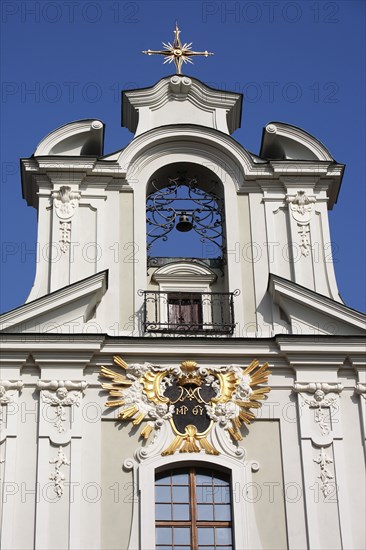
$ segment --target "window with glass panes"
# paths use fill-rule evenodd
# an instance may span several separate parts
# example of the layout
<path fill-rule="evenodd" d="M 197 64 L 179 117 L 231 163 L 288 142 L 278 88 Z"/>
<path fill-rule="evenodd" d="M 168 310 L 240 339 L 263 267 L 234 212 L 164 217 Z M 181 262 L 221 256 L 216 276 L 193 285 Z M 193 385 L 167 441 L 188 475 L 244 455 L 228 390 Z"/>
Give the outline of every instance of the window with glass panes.
<path fill-rule="evenodd" d="M 191 467 L 191 468 L 167 470 L 157 474 L 155 484 L 156 549 L 157 550 L 233 550 L 232 523 L 231 489 L 229 476 L 216 470 Z"/>

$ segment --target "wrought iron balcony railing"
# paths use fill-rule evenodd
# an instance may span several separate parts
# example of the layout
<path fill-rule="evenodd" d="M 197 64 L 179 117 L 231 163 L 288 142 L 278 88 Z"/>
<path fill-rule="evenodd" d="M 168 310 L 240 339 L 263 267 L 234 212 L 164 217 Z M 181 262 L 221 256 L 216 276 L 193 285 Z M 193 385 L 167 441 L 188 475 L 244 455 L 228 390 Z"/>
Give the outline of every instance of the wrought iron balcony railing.
<path fill-rule="evenodd" d="M 139 291 L 144 297 L 143 320 L 144 331 L 154 333 L 171 333 L 204 334 L 210 333 L 217 334 L 232 334 L 235 328 L 234 313 L 234 297 L 239 294 L 239 290 L 232 293 L 215 293 L 183 292 Z"/>

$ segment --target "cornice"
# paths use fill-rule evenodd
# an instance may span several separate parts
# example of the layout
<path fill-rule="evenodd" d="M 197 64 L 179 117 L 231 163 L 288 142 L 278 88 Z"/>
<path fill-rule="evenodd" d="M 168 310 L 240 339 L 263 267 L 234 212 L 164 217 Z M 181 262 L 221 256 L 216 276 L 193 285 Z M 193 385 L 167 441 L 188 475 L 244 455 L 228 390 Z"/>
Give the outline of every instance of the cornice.
<path fill-rule="evenodd" d="M 183 142 L 190 141 L 193 147 L 198 143 L 209 145 L 218 148 L 232 160 L 238 174 L 243 173 L 246 180 L 277 180 L 282 176 L 286 178 L 301 177 L 313 177 L 315 182 L 319 177 L 326 178 L 331 177 L 328 186 L 333 183 L 335 176 L 335 170 L 334 161 L 291 161 L 287 160 L 279 161 L 266 161 L 262 163 L 254 162 L 251 154 L 238 142 L 226 134 L 214 129 L 191 124 L 177 124 L 152 129 L 134 138 L 127 147 L 122 150 L 118 160 L 119 165 L 125 168 L 128 175 L 128 169 L 135 173 L 143 155 L 148 155 L 152 147 L 160 144 L 165 146 L 164 152 L 173 151 L 179 141 Z M 338 174 L 342 173 L 342 166 L 338 164 Z M 245 191 L 248 181 L 244 181 L 243 187 Z M 300 186 L 301 182 L 297 181 Z"/>
<path fill-rule="evenodd" d="M 328 315 L 343 322 L 357 327 L 366 331 L 366 316 L 363 314 L 329 298 L 319 294 L 311 290 L 276 275 L 270 274 L 269 281 L 269 291 L 277 302 L 277 296 L 279 296 L 291 299 L 323 314 Z"/>
<path fill-rule="evenodd" d="M 107 270 L 80 281 L 67 286 L 23 305 L 0 316 L 0 330 L 7 330 L 9 327 L 23 323 L 35 317 L 60 307 L 66 303 L 71 301 L 75 301 L 80 298 L 98 292 L 105 293 L 107 286 Z"/>
<path fill-rule="evenodd" d="M 128 190 L 129 187 L 125 180 L 126 171 L 115 161 L 109 161 L 99 160 L 95 157 L 59 157 L 32 157 L 25 159 L 21 159 L 21 172 L 23 197 L 29 206 L 38 207 L 39 191 L 41 188 L 52 189 L 53 185 L 59 183 L 61 186 L 66 177 L 69 184 L 71 175 L 74 183 L 83 187 L 87 186 L 94 187 L 123 190 Z"/>
<path fill-rule="evenodd" d="M 48 177 L 49 181 L 55 179 L 61 180 L 66 175 L 75 174 L 75 181 L 84 185 L 84 179 L 88 178 L 87 185 L 93 186 L 94 177 L 105 178 L 104 186 L 113 189 L 126 190 L 130 188 L 126 181 L 126 176 L 133 180 L 137 170 L 154 157 L 152 148 L 164 147 L 164 154 L 178 152 L 182 142 L 189 142 L 191 154 L 201 145 L 202 151 L 206 148 L 206 156 L 210 161 L 223 164 L 231 160 L 232 166 L 228 164 L 227 168 L 230 172 L 234 171 L 238 192 L 260 192 L 260 186 L 262 190 L 283 186 L 301 186 L 303 177 L 305 184 L 312 185 L 320 181 L 322 188 L 326 190 L 330 200 L 330 208 L 336 199 L 344 167 L 329 161 L 292 161 L 288 160 L 255 162 L 252 156 L 242 145 L 226 134 L 215 129 L 191 124 L 177 124 L 152 129 L 134 138 L 127 147 L 120 152 L 118 158 L 109 161 L 105 158 L 101 159 L 94 157 L 46 156 L 21 159 L 23 194 L 29 205 L 37 207 L 38 201 L 37 195 L 40 178 Z M 222 156 L 216 154 L 219 148 Z M 161 156 L 162 151 L 157 151 L 157 155 Z M 98 178 L 98 186 L 102 183 Z"/>
<path fill-rule="evenodd" d="M 163 353 L 168 357 L 176 355 L 185 357 L 190 353 L 204 354 L 211 357 L 222 354 L 226 354 L 241 357 L 252 355 L 267 355 L 275 358 L 279 354 L 295 353 L 304 356 L 322 353 L 330 357 L 365 356 L 364 336 L 310 335 L 278 335 L 271 338 L 238 338 L 172 337 L 152 337 L 112 336 L 104 334 L 90 334 L 12 333 L 0 333 L 0 341 L 3 352 L 14 351 L 20 354 L 22 349 L 28 349 L 31 354 L 32 349 L 56 351 L 100 349 L 101 353 L 112 354 L 123 353 L 154 356 Z"/>

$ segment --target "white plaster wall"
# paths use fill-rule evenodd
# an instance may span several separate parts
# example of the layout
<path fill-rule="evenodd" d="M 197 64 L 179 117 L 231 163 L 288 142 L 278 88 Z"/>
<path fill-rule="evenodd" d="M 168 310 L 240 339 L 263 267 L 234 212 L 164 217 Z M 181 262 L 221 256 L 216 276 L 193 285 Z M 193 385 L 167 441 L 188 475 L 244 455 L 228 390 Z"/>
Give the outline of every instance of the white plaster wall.
<path fill-rule="evenodd" d="M 285 510 L 284 501 L 284 489 L 279 424 L 277 420 L 258 420 L 249 430 L 244 430 L 245 436 L 239 445 L 246 450 L 246 459 L 257 461 L 260 465 L 259 470 L 252 475 L 252 484 L 245 488 L 237 488 L 236 497 L 253 503 L 260 537 L 263 548 L 270 550 L 284 549 L 288 548 Z"/>
<path fill-rule="evenodd" d="M 364 491 L 366 485 L 364 461 L 364 457 L 362 453 L 363 445 L 362 428 L 359 421 L 359 412 L 357 409 L 358 401 L 366 399 L 360 395 L 355 394 L 354 390 L 355 384 L 355 378 L 349 372 L 345 376 L 343 372 L 340 378 L 345 387 L 342 393 L 340 404 L 342 411 L 342 421 L 344 424 L 344 444 L 340 450 L 344 455 L 344 467 L 341 469 L 337 469 L 337 481 L 340 492 L 349 494 L 350 519 L 354 548 L 360 550 L 364 548 L 366 537 L 366 525 L 364 521 L 359 522 L 359 517 L 366 517 L 366 501 Z"/>
<path fill-rule="evenodd" d="M 291 253 L 287 244 L 291 242 L 288 228 L 289 222 L 287 208 L 282 207 L 283 201 L 279 203 L 269 203 L 272 211 L 272 216 L 270 211 L 267 217 L 268 244 L 269 243 L 268 247 L 272 247 L 269 251 L 269 271 L 287 279 L 293 280 L 293 269 Z M 271 225 L 270 227 L 268 218 L 269 217 L 273 217 Z"/>
<path fill-rule="evenodd" d="M 78 210 L 75 214 L 72 223 L 72 262 L 70 262 L 70 282 L 72 283 L 92 275 L 97 272 L 97 258 L 99 254 L 99 247 L 102 247 L 102 242 L 98 240 L 97 228 L 98 210 L 103 206 L 103 203 L 92 206 L 89 201 L 83 203 L 85 204 L 80 204 Z"/>
<path fill-rule="evenodd" d="M 119 200 L 120 204 L 120 219 L 119 238 L 115 245 L 116 253 L 114 261 L 118 263 L 120 267 L 119 283 L 120 291 L 120 302 L 119 306 L 120 320 L 118 324 L 115 328 L 117 332 L 111 332 L 112 334 L 127 333 L 133 333 L 134 327 L 135 297 L 135 293 L 138 289 L 135 287 L 134 274 L 140 267 L 137 261 L 136 254 L 136 246 L 134 241 L 133 210 L 133 196 L 132 192 L 126 192 L 120 194 Z"/>
<path fill-rule="evenodd" d="M 49 292 L 49 246 L 52 241 L 51 236 L 51 227 L 52 211 L 49 205 L 49 192 L 45 197 L 41 193 L 39 197 L 38 216 L 37 249 L 36 272 L 35 279 L 31 290 L 26 302 L 32 301 L 41 296 L 43 296 Z"/>
<path fill-rule="evenodd" d="M 102 425 L 102 486 L 103 496 L 101 502 L 101 522 L 102 526 L 101 535 L 101 548 L 108 550 L 119 550 L 128 547 L 130 536 L 132 518 L 133 504 L 138 498 L 137 483 L 133 478 L 131 471 L 127 472 L 122 467 L 125 459 L 133 456 L 135 449 L 141 445 L 137 430 L 131 431 L 130 425 L 117 426 L 115 420 L 103 420 Z"/>
<path fill-rule="evenodd" d="M 118 353 L 129 363 L 149 361 L 155 364 L 168 365 L 178 364 L 182 359 L 193 358 L 203 365 L 247 364 L 256 356 L 262 364 L 268 359 L 272 373 L 269 383 L 272 390 L 257 413 L 258 420 L 243 430 L 244 440 L 239 444 L 247 450 L 247 460 L 259 461 L 260 469 L 250 477 L 262 490 L 259 500 L 255 499 L 254 486 L 251 495 L 263 548 L 319 549 L 341 548 L 345 550 L 364 548 L 364 513 L 365 491 L 363 474 L 364 454 L 359 406 L 362 395 L 355 394 L 356 376 L 352 367 L 343 367 L 350 344 L 345 341 L 343 355 L 334 351 L 332 356 L 317 341 L 308 343 L 314 351 L 307 353 L 304 342 L 295 355 L 290 353 L 290 363 L 297 368 L 296 379 L 304 383 L 342 383 L 345 389 L 340 394 L 340 415 L 333 418 L 331 435 L 322 440 L 312 409 L 298 404 L 300 397 L 292 391 L 295 373 L 284 353 L 260 340 L 232 345 L 228 350 L 215 348 L 212 342 L 191 342 L 181 339 L 171 345 L 160 340 L 137 342 L 105 341 L 103 352 L 97 351 L 101 344 L 88 337 L 82 341 L 46 341 L 37 339 L 23 343 L 25 358 L 20 359 L 19 348 L 6 356 L 7 365 L 0 374 L 11 380 L 23 379 L 25 387 L 18 397 L 24 414 L 10 415 L 5 439 L 0 448 L 7 461 L 1 470 L 7 490 L 16 488 L 4 503 L 2 517 L 2 548 L 9 550 L 36 548 L 40 549 L 127 548 L 131 524 L 133 476 L 122 469 L 124 458 L 133 458 L 136 448 L 140 445 L 139 430 L 127 422 L 114 422 L 114 411 L 105 409 L 106 393 L 100 389 L 98 375 L 101 364 L 113 368 L 112 355 Z M 59 435 L 53 426 L 54 409 L 50 411 L 41 400 L 35 384 L 39 380 L 84 380 L 89 384 L 78 407 L 65 407 L 67 432 Z M 322 441 L 331 460 L 329 468 L 340 491 L 330 503 L 321 493 L 320 467 L 315 461 Z M 49 476 L 55 469 L 48 461 L 56 456 L 60 444 L 71 464 L 63 466 L 65 490 L 60 499 L 56 499 Z M 27 367 L 22 373 L 16 363 L 25 360 L 29 351 L 33 352 L 34 363 L 41 369 Z M 287 345 L 294 349 L 295 344 L 292 338 Z M 195 460 L 193 453 L 184 459 Z M 37 501 L 34 493 L 37 481 Z M 27 485 L 19 492 L 22 483 Z"/>
<path fill-rule="evenodd" d="M 243 302 L 243 306 L 244 326 L 239 328 L 238 334 L 245 337 L 255 335 L 257 330 L 255 307 L 254 280 L 253 273 L 253 263 L 246 253 L 250 247 L 252 240 L 249 205 L 249 198 L 247 194 L 237 196 L 238 217 L 240 221 L 239 230 L 239 242 L 235 244 L 234 254 L 236 263 L 241 266 L 241 291 Z M 243 249 L 246 252 L 243 254 Z"/>
<path fill-rule="evenodd" d="M 34 529 L 36 509 L 37 454 L 38 410 L 37 399 L 34 394 L 34 387 L 24 387 L 18 402 L 9 406 L 8 414 L 16 417 L 17 425 L 17 439 L 10 438 L 6 441 L 7 449 L 5 466 L 13 469 L 13 475 L 5 478 L 5 501 L 4 505 L 13 511 L 11 524 L 6 526 L 6 530 L 10 530 L 12 534 L 11 541 L 11 548 L 27 549 L 32 548 L 34 540 Z M 14 495 L 12 489 L 14 484 Z"/>

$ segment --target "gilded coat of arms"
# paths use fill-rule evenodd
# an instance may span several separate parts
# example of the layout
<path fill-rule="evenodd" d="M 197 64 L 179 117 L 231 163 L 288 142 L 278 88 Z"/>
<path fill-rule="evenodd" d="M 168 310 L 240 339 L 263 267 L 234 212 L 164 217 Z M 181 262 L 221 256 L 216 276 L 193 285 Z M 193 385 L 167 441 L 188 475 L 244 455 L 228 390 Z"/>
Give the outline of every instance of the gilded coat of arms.
<path fill-rule="evenodd" d="M 169 423 L 172 431 L 172 439 L 169 445 L 162 451 L 162 455 L 170 455 L 176 452 L 199 452 L 203 450 L 209 454 L 220 454 L 208 437 L 215 423 L 225 430 L 235 442 L 243 438 L 240 429 L 242 423 L 249 424 L 256 417 L 251 410 L 261 406 L 260 402 L 270 390 L 269 386 L 261 386 L 267 383 L 270 372 L 267 364 L 260 366 L 258 361 L 254 360 L 245 368 L 234 365 L 219 367 L 198 366 L 195 361 L 184 361 L 177 367 L 160 367 L 149 363 L 128 365 L 123 359 L 115 355 L 114 362 L 123 372 L 116 372 L 105 367 L 100 368 L 102 377 L 108 378 L 112 382 L 102 382 L 102 387 L 115 399 L 107 401 L 106 406 L 120 408 L 118 418 L 122 420 L 130 420 L 134 426 L 145 422 L 140 434 L 146 440 L 151 433 L 160 429 L 163 423 Z"/>

